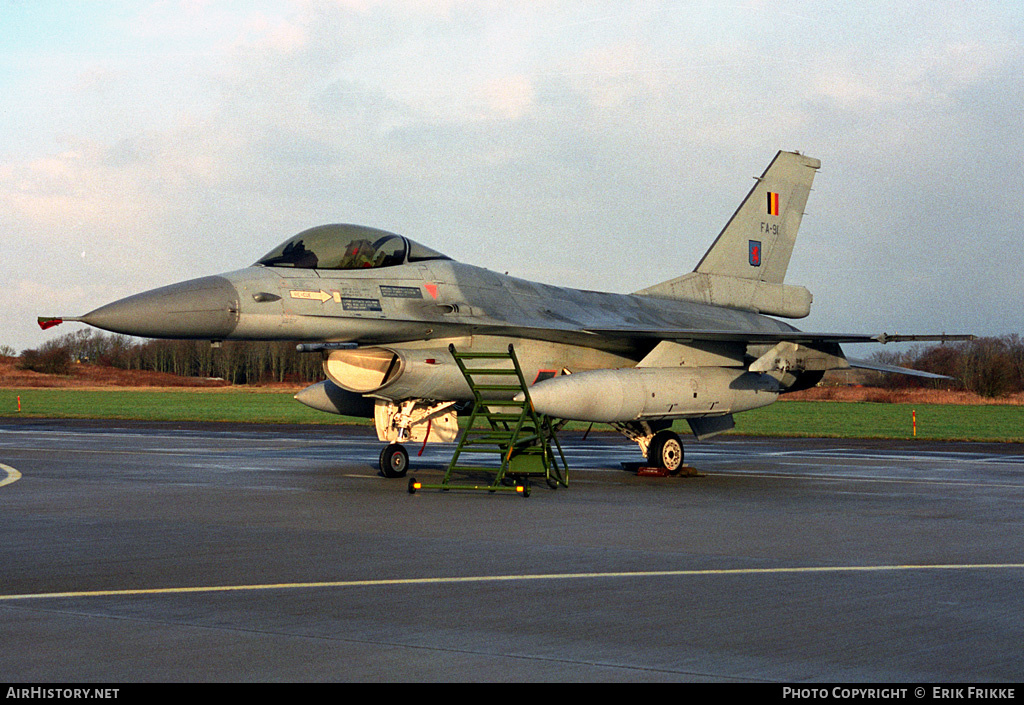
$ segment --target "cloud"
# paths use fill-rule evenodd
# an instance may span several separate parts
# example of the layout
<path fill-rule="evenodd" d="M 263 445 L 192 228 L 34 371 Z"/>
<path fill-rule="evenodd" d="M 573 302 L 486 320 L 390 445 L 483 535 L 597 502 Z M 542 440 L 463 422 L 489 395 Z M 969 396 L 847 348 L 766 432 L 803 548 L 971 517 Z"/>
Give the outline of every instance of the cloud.
<path fill-rule="evenodd" d="M 320 222 L 354 221 L 403 232 L 459 258 L 513 274 L 571 286 L 628 291 L 689 271 L 777 149 L 803 149 L 824 162 L 790 272 L 814 286 L 822 327 L 886 310 L 902 279 L 913 277 L 922 298 L 963 296 L 921 251 L 955 253 L 968 236 L 976 254 L 941 259 L 977 279 L 996 261 L 1008 272 L 1016 261 L 1008 240 L 1021 218 L 1022 188 L 1013 178 L 1024 155 L 1018 112 L 1024 96 L 1024 55 L 1018 15 L 999 4 L 870 3 L 826 9 L 812 3 L 531 3 L 327 1 L 228 3 L 152 2 L 131 13 L 80 9 L 76 36 L 96 37 L 82 46 L 45 38 L 46 26 L 5 60 L 10 109 L 0 117 L 0 197 L 5 238 L 0 276 L 46 287 L 67 285 L 82 308 L 100 305 L 114 287 L 125 293 L 247 264 L 286 236 Z M 995 287 L 975 307 L 1005 309 L 988 323 L 996 333 L 1024 323 Z M 43 338 L 20 319 L 7 326 L 21 347 Z M 921 321 L 949 327 L 940 312 L 926 311 Z M 1010 290 L 1020 276 L 993 277 Z"/>
<path fill-rule="evenodd" d="M 904 105 L 937 104 L 954 105 L 966 90 L 992 80 L 1007 65 L 1021 60 L 1020 44 L 952 41 L 948 43 L 922 46 L 911 52 L 886 56 L 872 61 L 860 52 L 842 57 L 839 62 L 832 62 L 813 78 L 812 90 L 846 110 L 872 110 Z"/>

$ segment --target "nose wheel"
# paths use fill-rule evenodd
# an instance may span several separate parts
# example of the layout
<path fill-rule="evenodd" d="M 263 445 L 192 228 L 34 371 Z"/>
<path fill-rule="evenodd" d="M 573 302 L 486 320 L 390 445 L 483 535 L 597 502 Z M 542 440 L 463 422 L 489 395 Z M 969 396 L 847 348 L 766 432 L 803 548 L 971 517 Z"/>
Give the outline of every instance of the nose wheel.
<path fill-rule="evenodd" d="M 392 443 L 385 447 L 380 454 L 379 463 L 379 467 L 383 475 L 387 478 L 400 478 L 406 475 L 409 465 L 409 458 L 408 453 L 402 445 L 397 443 Z"/>

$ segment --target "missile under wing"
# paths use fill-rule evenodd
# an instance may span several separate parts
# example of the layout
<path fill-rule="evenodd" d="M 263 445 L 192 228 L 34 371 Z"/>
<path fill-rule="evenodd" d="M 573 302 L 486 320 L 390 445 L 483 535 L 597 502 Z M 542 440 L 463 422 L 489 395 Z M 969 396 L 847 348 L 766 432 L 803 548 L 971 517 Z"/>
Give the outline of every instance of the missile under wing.
<path fill-rule="evenodd" d="M 357 225 L 320 225 L 293 236 L 244 269 L 167 286 L 119 300 L 77 318 L 39 319 L 45 328 L 62 320 L 76 320 L 111 331 L 142 337 L 296 341 L 301 349 L 322 355 L 325 379 L 295 395 L 300 402 L 327 412 L 373 417 L 380 440 L 386 442 L 380 466 L 386 476 L 404 476 L 409 459 L 402 443 L 450 441 L 457 437 L 457 407 L 473 398 L 449 351 L 501 351 L 514 344 L 536 410 L 556 418 L 608 423 L 638 443 L 649 463 L 675 470 L 682 462 L 682 441 L 670 426 L 684 418 L 699 439 L 733 428 L 733 414 L 773 403 L 781 394 L 815 385 L 827 370 L 872 365 L 845 357 L 841 344 L 903 340 L 911 337 L 804 332 L 778 318 L 805 318 L 813 302 L 809 290 L 783 281 L 819 161 L 797 153 L 779 151 L 693 271 L 628 295 L 556 287 L 504 275 L 463 263 L 401 235 Z M 949 340 L 963 336 L 913 336 L 915 340 Z M 926 373 L 890 367 L 886 370 L 930 376 Z"/>

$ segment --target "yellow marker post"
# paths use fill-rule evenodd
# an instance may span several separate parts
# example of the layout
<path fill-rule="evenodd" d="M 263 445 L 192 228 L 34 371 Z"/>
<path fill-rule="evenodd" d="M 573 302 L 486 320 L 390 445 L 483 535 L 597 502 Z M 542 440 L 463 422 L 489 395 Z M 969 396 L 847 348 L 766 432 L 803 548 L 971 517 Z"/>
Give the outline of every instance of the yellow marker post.
<path fill-rule="evenodd" d="M 913 437 L 917 438 L 916 437 L 916 409 L 912 409 L 912 419 Z"/>

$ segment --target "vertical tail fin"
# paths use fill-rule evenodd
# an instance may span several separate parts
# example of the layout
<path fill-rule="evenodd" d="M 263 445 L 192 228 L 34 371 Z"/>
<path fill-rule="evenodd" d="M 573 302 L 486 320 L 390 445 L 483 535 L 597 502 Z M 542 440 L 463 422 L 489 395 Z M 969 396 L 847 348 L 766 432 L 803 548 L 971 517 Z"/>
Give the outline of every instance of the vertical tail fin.
<path fill-rule="evenodd" d="M 779 152 L 749 193 L 697 266 L 695 272 L 756 280 L 776 284 L 783 283 L 816 170 L 820 167 L 820 161 L 797 153 Z"/>
<path fill-rule="evenodd" d="M 693 272 L 634 293 L 641 295 L 680 299 L 795 318 L 808 315 L 812 298 L 808 289 L 783 284 L 815 173 L 821 161 L 797 153 L 779 152 L 751 190 L 698 264 Z"/>

